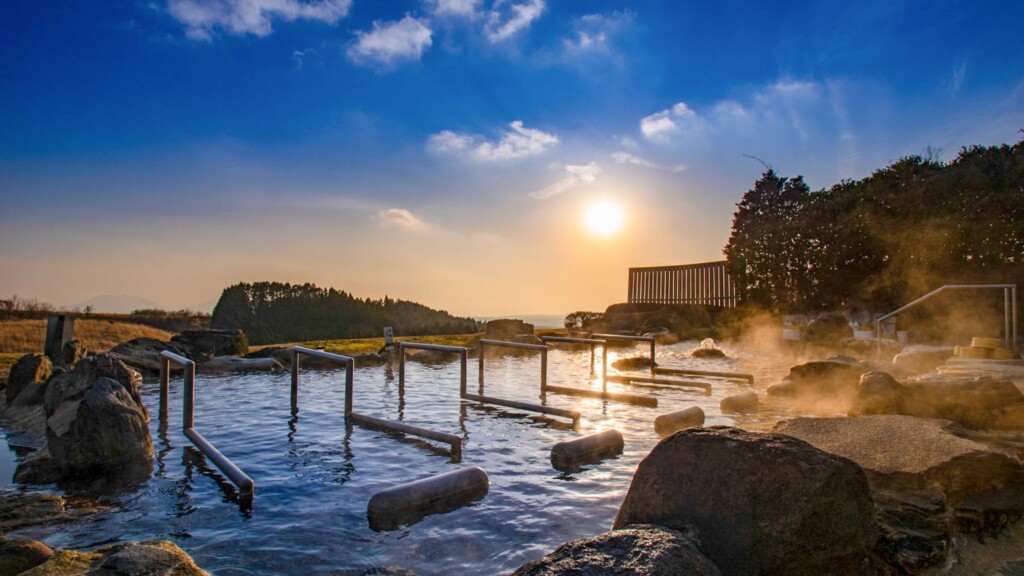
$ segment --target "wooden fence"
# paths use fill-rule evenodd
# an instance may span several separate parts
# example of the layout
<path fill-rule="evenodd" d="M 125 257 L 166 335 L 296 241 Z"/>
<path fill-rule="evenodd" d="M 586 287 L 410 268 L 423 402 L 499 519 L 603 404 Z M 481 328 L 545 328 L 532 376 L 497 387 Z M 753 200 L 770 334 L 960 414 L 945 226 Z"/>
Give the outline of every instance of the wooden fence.
<path fill-rule="evenodd" d="M 734 307 L 739 303 L 738 291 L 727 271 L 725 261 L 673 266 L 629 268 L 628 303 L 693 304 L 726 307 Z"/>

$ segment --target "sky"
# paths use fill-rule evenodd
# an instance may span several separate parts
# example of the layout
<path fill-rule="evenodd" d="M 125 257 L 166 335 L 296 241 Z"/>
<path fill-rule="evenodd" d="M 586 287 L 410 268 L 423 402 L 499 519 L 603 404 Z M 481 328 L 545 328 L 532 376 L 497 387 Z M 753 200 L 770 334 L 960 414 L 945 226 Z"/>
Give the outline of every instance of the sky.
<path fill-rule="evenodd" d="M 1016 1 L 748 2 L 493 0 L 202 0 L 9 2 L 0 0 L 0 299 L 13 295 L 70 307 L 102 294 L 141 296 L 170 309 L 210 305 L 225 287 L 243 281 L 313 282 L 365 297 L 410 299 L 460 315 L 547 314 L 600 309 L 626 299 L 628 267 L 721 261 L 736 204 L 768 165 L 787 176 L 803 175 L 813 190 L 864 176 L 902 157 L 936 149 L 950 161 L 963 146 L 1015 143 L 1024 127 L 1024 3 Z M 596 202 L 609 206 L 622 225 L 615 231 L 588 222 L 587 213 Z"/>

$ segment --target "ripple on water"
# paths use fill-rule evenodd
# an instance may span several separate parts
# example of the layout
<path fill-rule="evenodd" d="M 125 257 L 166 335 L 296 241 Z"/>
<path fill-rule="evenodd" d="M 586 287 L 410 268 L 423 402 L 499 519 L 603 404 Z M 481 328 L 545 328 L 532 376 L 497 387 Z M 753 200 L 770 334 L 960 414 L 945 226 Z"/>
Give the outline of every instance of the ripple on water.
<path fill-rule="evenodd" d="M 171 539 L 191 554 L 199 565 L 218 574 L 239 575 L 275 573 L 310 576 L 348 569 L 402 567 L 423 575 L 507 572 L 571 539 L 608 531 L 638 463 L 658 441 L 652 425 L 655 415 L 693 405 L 703 407 L 708 423 L 764 427 L 790 414 L 785 406 L 765 401 L 758 415 L 722 415 L 718 407 L 722 397 L 752 389 L 744 382 L 714 379 L 711 395 L 679 389 L 608 384 L 608 390 L 656 396 L 660 406 L 654 409 L 550 393 L 542 403 L 583 413 L 580 430 L 571 430 L 564 419 L 542 417 L 523 411 L 460 402 L 458 363 L 428 367 L 409 362 L 404 401 L 399 402 L 397 372 L 386 366 L 355 370 L 355 411 L 459 435 L 464 441 L 463 464 L 452 464 L 442 448 L 422 441 L 358 427 L 345 429 L 343 376 L 341 371 L 304 371 L 301 377 L 298 415 L 291 414 L 289 375 L 199 375 L 197 383 L 196 428 L 256 481 L 256 497 L 249 503 L 239 499 L 230 482 L 195 450 L 181 432 L 181 381 L 172 382 L 170 426 L 161 432 L 157 417 L 151 422 L 156 452 L 153 477 L 136 491 L 106 498 L 116 509 L 79 522 L 33 529 L 33 535 L 59 547 L 89 548 L 117 539 Z M 484 467 L 492 483 L 487 496 L 471 505 L 392 532 L 373 533 L 366 518 L 366 502 L 380 489 L 469 465 Z M 691 341 L 658 348 L 659 365 L 756 373 L 759 396 L 791 365 L 787 361 L 726 349 L 735 359 L 690 359 L 689 352 L 699 343 Z M 552 469 L 549 458 L 552 444 L 608 428 L 619 428 L 627 441 L 624 454 L 568 474 Z M 539 404 L 539 356 L 487 361 L 486 394 Z M 600 389 L 600 379 L 590 374 L 590 351 L 551 350 L 548 383 L 559 386 Z M 142 388 L 143 399 L 154 415 L 158 401 L 157 382 L 146 381 Z M 609 361 L 616 357 L 646 354 L 646 347 L 610 350 Z M 12 460 L 0 449 L 0 475 L 13 475 Z M 475 369 L 469 369 L 471 391 L 476 391 Z"/>

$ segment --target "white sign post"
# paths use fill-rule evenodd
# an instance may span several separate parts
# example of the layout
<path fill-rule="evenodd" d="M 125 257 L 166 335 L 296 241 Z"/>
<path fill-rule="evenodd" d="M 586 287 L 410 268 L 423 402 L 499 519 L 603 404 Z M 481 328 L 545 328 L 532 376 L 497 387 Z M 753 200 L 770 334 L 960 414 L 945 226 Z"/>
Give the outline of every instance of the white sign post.
<path fill-rule="evenodd" d="M 392 327 L 388 326 L 383 328 L 385 347 L 392 347 L 394 344 L 394 333 Z"/>

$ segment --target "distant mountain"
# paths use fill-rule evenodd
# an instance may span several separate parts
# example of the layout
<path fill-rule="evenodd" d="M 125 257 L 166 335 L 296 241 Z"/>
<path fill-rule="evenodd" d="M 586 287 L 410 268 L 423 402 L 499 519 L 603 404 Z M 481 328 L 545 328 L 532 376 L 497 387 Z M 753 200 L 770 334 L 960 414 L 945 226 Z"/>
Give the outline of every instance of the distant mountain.
<path fill-rule="evenodd" d="M 71 308 L 77 308 L 84 311 L 89 306 L 93 312 L 102 313 L 127 314 L 136 310 L 149 309 L 163 309 L 163 306 L 151 300 L 136 296 L 124 295 L 100 295 L 88 300 L 76 304 Z"/>

